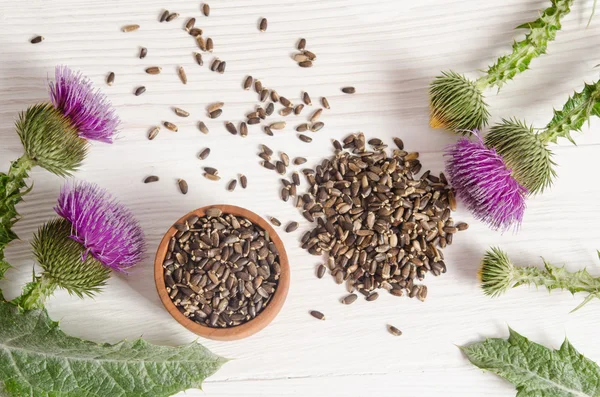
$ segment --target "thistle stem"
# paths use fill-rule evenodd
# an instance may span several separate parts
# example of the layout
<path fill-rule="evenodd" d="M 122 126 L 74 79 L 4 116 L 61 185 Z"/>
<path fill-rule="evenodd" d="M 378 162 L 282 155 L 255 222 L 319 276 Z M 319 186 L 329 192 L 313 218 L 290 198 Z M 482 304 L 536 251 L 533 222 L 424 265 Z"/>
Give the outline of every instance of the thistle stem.
<path fill-rule="evenodd" d="M 526 284 L 530 285 L 534 285 L 538 287 L 544 287 L 549 290 L 558 289 L 568 290 L 573 293 L 580 292 L 586 292 L 594 294 L 600 292 L 600 278 L 593 278 L 584 270 L 586 275 L 583 276 L 582 271 L 578 272 L 569 272 L 562 268 L 557 268 L 547 264 L 546 269 L 542 269 L 535 267 L 518 267 L 514 269 L 513 278 L 515 281 L 515 286 Z"/>
<path fill-rule="evenodd" d="M 24 310 L 31 310 L 43 308 L 47 298 L 53 294 L 57 287 L 56 283 L 50 278 L 43 274 L 40 276 L 34 276 L 34 280 L 26 285 L 23 289 L 23 294 L 12 302 Z"/>
<path fill-rule="evenodd" d="M 488 87 L 497 86 L 499 89 L 503 84 L 512 79 L 515 75 L 528 69 L 531 61 L 535 58 L 546 53 L 547 43 L 555 39 L 557 31 L 561 29 L 561 19 L 570 12 L 570 8 L 575 0 L 552 0 L 551 6 L 545 9 L 537 20 L 520 25 L 516 28 L 528 28 L 529 30 L 524 39 L 513 44 L 512 52 L 499 58 L 496 63 L 489 68 L 486 75 L 481 78 L 477 81 L 478 86 Z"/>

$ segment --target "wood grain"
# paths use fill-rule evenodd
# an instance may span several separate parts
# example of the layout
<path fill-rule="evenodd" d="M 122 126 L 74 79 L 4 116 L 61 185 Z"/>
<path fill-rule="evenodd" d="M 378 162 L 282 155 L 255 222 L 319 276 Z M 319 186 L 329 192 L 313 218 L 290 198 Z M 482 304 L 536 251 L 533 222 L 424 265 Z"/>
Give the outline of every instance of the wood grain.
<path fill-rule="evenodd" d="M 154 267 L 154 278 L 158 294 L 163 304 L 171 316 L 187 329 L 198 335 L 209 339 L 225 341 L 236 340 L 246 338 L 262 330 L 270 324 L 280 311 L 284 304 L 288 294 L 290 281 L 290 271 L 288 259 L 283 243 L 278 235 L 268 222 L 255 213 L 240 207 L 229 205 L 210 205 L 192 211 L 177 220 L 165 234 L 158 247 L 155 258 Z M 279 282 L 269 304 L 252 320 L 236 327 L 226 328 L 210 328 L 193 321 L 183 315 L 177 308 L 170 297 L 166 289 L 163 264 L 170 240 L 177 232 L 174 224 L 182 224 L 193 215 L 203 218 L 209 208 L 217 208 L 225 214 L 229 214 L 246 219 L 266 231 L 278 250 L 279 262 L 281 268 Z"/>
<path fill-rule="evenodd" d="M 301 223 L 298 232 L 281 234 L 291 265 L 290 292 L 284 308 L 267 329 L 244 340 L 225 342 L 200 339 L 210 350 L 232 359 L 205 385 L 205 392 L 192 390 L 185 396 L 367 396 L 400 394 L 423 397 L 511 397 L 517 393 L 508 383 L 472 367 L 456 347 L 482 338 L 507 336 L 507 325 L 545 345 L 557 347 L 566 336 L 586 356 L 600 361 L 600 344 L 595 342 L 600 322 L 598 301 L 573 314 L 568 313 L 584 298 L 555 290 L 552 294 L 522 287 L 494 300 L 482 295 L 475 272 L 485 250 L 492 245 L 505 249 L 518 265 L 542 265 L 540 257 L 575 270 L 587 266 L 591 274 L 600 275 L 596 249 L 600 247 L 600 185 L 595 181 L 600 164 L 600 124 L 596 118 L 575 137 L 577 147 L 563 140 L 552 146 L 559 174 L 551 191 L 529 200 L 522 229 L 518 234 L 493 232 L 474 220 L 461 205 L 453 218 L 471 224 L 444 252 L 449 272 L 438 278 L 426 277 L 429 293 L 426 303 L 383 295 L 375 302 L 358 301 L 347 307 L 338 302 L 346 291 L 327 277 L 318 281 L 314 270 L 321 261 L 300 249 L 298 239 L 310 226 L 292 205 L 278 200 L 279 175 L 258 165 L 259 144 L 309 159 L 306 166 L 311 168 L 333 153 L 329 142 L 358 130 L 391 144 L 394 136 L 402 137 L 408 150 L 420 151 L 424 170 L 441 171 L 444 165 L 443 149 L 457 137 L 428 127 L 427 85 L 440 71 L 451 69 L 474 77 L 509 49 L 513 41 L 524 36 L 513 27 L 537 18 L 547 0 L 378 0 L 227 0 L 211 1 L 211 16 L 202 17 L 199 2 L 178 0 L 26 1 L 4 0 L 0 4 L 0 169 L 4 170 L 23 152 L 13 125 L 18 113 L 33 103 L 47 101 L 47 81 L 57 64 L 66 64 L 87 74 L 115 105 L 123 122 L 120 137 L 113 145 L 94 144 L 77 178 L 93 181 L 108 189 L 135 213 L 146 232 L 150 250 L 145 261 L 128 276 L 113 276 L 103 295 L 82 301 L 60 291 L 49 301 L 48 312 L 69 333 L 103 343 L 142 336 L 153 342 L 176 345 L 194 342 L 198 337 L 175 322 L 164 308 L 154 288 L 153 252 L 174 220 L 194 208 L 217 203 L 235 204 L 263 216 Z M 498 92 L 486 91 L 494 121 L 514 116 L 542 128 L 575 89 L 598 78 L 600 19 L 598 14 L 586 30 L 593 0 L 577 0 L 547 54 L 531 62 L 530 69 Z M 7 257 L 14 266 L 0 284 L 12 298 L 30 278 L 34 260 L 28 244 L 36 228 L 51 217 L 62 180 L 38 168 L 32 171 L 33 190 L 18 208 L 23 216 L 16 229 L 22 240 L 11 245 Z M 297 103 L 303 90 L 309 92 L 313 102 L 300 116 L 290 116 L 287 128 L 271 138 L 252 126 L 246 139 L 228 134 L 224 121 L 238 122 L 257 105 L 255 93 L 242 91 L 242 82 L 248 73 Z M 191 56 L 197 47 L 182 27 L 190 16 L 215 41 L 215 56 L 227 61 L 227 73 L 220 75 L 206 68 L 213 56 L 207 56 L 201 68 Z M 332 105 L 321 117 L 326 126 L 307 145 L 298 140 L 292 127 L 304 121 L 324 95 Z M 299 37 L 306 37 L 308 49 L 319 55 L 314 67 L 301 70 L 291 58 Z M 154 141 L 146 140 L 148 129 L 165 121 L 177 123 L 177 134 L 163 128 Z M 248 188 L 227 192 L 224 184 L 243 172 L 248 178 Z M 222 117 L 214 120 L 207 119 L 206 105 L 218 101 L 226 102 Z M 202 165 L 220 169 L 221 183 L 210 182 L 201 176 Z M 176 21 L 161 24 L 156 20 L 165 7 L 182 14 Z M 185 197 L 178 192 L 176 181 L 185 178 L 191 189 Z M 405 335 L 393 338 L 385 329 L 387 323 L 400 327 Z M 177 66 L 185 66 L 189 83 L 184 86 L 176 75 Z M 143 70 L 150 66 L 162 66 L 162 74 L 150 77 Z M 269 19 L 268 31 L 261 33 L 256 27 L 261 16 Z M 176 105 L 192 114 L 181 120 L 171 110 Z M 119 29 L 134 22 L 141 26 L 137 32 L 123 33 Z M 309 309 L 326 313 L 326 322 L 309 317 Z M 196 156 L 204 147 L 211 147 L 211 156 L 202 162 Z M 161 182 L 144 185 L 142 179 L 151 174 L 160 176 Z M 147 93 L 136 98 L 132 91 L 139 85 L 146 85 Z M 195 126 L 202 119 L 211 131 L 205 136 Z M 354 85 L 358 93 L 345 96 L 339 88 Z M 105 78 L 112 70 L 116 76 L 113 87 L 105 86 Z M 28 40 L 42 34 L 46 40 L 33 46 Z M 140 45 L 148 48 L 148 57 L 138 59 Z"/>

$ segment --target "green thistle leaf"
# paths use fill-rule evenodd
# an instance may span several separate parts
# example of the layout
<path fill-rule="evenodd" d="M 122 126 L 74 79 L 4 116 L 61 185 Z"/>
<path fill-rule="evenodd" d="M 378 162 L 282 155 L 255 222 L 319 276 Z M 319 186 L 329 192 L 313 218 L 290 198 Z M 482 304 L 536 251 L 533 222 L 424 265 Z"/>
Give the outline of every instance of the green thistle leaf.
<path fill-rule="evenodd" d="M 566 339 L 559 350 L 552 350 L 531 341 L 511 329 L 508 340 L 494 338 L 471 344 L 461 349 L 473 365 L 493 373 L 505 379 L 517 388 L 517 397 L 600 397 L 600 367 L 595 363 L 582 355 Z"/>
<path fill-rule="evenodd" d="M 76 130 L 72 126 L 69 120 L 50 104 L 40 104 L 29 107 L 25 112 L 21 113 L 16 124 L 16 128 L 26 153 L 31 160 L 36 164 L 59 176 L 68 176 L 80 166 L 87 153 L 87 141 L 79 137 Z"/>
<path fill-rule="evenodd" d="M 486 75 L 481 78 L 479 82 L 488 87 L 497 86 L 499 89 L 505 83 L 519 73 L 528 69 L 531 61 L 535 58 L 546 53 L 547 46 L 549 42 L 555 39 L 557 31 L 561 29 L 561 19 L 570 12 L 570 8 L 574 0 L 551 0 L 552 5 L 543 11 L 541 15 L 537 20 L 520 25 L 516 29 L 521 29 L 526 28 L 530 30 L 522 41 L 516 42 L 513 45 L 511 54 L 499 58 L 496 63 L 489 68 Z"/>
<path fill-rule="evenodd" d="M 40 227 L 33 239 L 32 246 L 34 254 L 43 271 L 42 275 L 34 278 L 33 282 L 28 284 L 23 294 L 14 302 L 26 310 L 43 307 L 43 304 L 47 297 L 53 293 L 56 287 L 62 288 L 79 297 L 92 296 L 101 290 L 110 276 L 110 270 L 105 267 L 90 254 L 86 253 L 82 245 L 70 238 L 71 232 L 71 225 L 66 219 L 57 218 Z"/>
<path fill-rule="evenodd" d="M 430 87 L 430 126 L 433 128 L 443 128 L 460 133 L 470 133 L 471 130 L 481 129 L 486 125 L 490 115 L 482 93 L 479 87 L 473 82 L 469 80 L 464 76 L 452 71 L 447 72 L 442 72 L 442 75 L 435 78 Z"/>
<path fill-rule="evenodd" d="M 561 110 L 555 110 L 553 118 L 547 126 L 545 131 L 540 134 L 542 139 L 546 142 L 551 142 L 556 143 L 559 137 L 566 138 L 574 144 L 573 138 L 570 136 L 571 131 L 580 131 L 585 122 L 590 120 L 591 116 L 600 116 L 600 80 L 592 84 L 585 84 L 581 92 L 575 92 L 567 101 Z"/>
<path fill-rule="evenodd" d="M 177 347 L 157 346 L 140 339 L 132 341 L 123 341 L 116 344 L 99 344 L 67 335 L 59 329 L 58 323 L 52 321 L 45 310 L 20 311 L 15 305 L 0 302 L 0 382 L 0 395 L 7 397 L 33 396 L 38 397 L 138 397 L 144 396 L 167 397 L 190 388 L 201 388 L 204 380 L 216 372 L 227 360 L 214 354 L 198 343 Z"/>
<path fill-rule="evenodd" d="M 534 133 L 533 128 L 516 119 L 506 120 L 499 124 L 493 126 L 485 139 L 486 145 L 495 149 L 503 158 L 508 167 L 512 169 L 512 176 L 532 194 L 540 193 L 550 186 L 556 174 L 553 167 L 557 164 L 552 160 L 552 153 L 541 139 L 538 134 Z"/>

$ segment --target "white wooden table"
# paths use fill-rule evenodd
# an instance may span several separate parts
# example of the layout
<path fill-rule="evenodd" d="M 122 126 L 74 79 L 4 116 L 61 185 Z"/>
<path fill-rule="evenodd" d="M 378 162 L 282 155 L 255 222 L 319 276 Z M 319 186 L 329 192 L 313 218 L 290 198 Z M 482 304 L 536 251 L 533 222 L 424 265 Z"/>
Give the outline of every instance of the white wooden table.
<path fill-rule="evenodd" d="M 95 299 L 79 300 L 59 291 L 49 302 L 48 310 L 68 334 L 107 343 L 142 336 L 155 343 L 177 345 L 192 342 L 197 338 L 176 323 L 163 308 L 154 289 L 152 256 L 160 238 L 173 221 L 191 209 L 213 203 L 228 203 L 246 207 L 261 215 L 301 221 L 300 231 L 282 235 L 292 264 L 292 282 L 289 297 L 280 315 L 265 331 L 238 342 L 199 341 L 218 354 L 235 359 L 205 383 L 205 392 L 188 391 L 187 396 L 482 396 L 507 397 L 516 395 L 511 385 L 470 365 L 456 346 L 489 337 L 506 337 L 508 325 L 538 342 L 557 348 L 565 336 L 588 357 L 600 361 L 600 346 L 597 342 L 600 302 L 594 302 L 575 314 L 568 314 L 584 297 L 519 288 L 493 300 L 481 294 L 475 272 L 485 249 L 494 244 L 506 249 L 517 264 L 541 264 L 540 255 L 551 262 L 600 274 L 596 250 L 600 245 L 600 183 L 600 123 L 596 119 L 576 137 L 577 147 L 565 142 L 554 148 L 559 177 L 551 191 L 530 201 L 520 234 L 502 234 L 488 230 L 461 208 L 454 217 L 472 224 L 445 252 L 449 272 L 438 278 L 426 277 L 429 293 L 426 303 L 383 294 L 378 301 L 340 305 L 345 290 L 328 278 L 318 280 L 314 273 L 319 260 L 300 249 L 298 240 L 308 225 L 292 205 L 278 200 L 279 176 L 258 166 L 257 147 L 262 143 L 293 156 L 307 156 L 310 165 L 331 154 L 330 140 L 358 130 L 391 143 L 391 137 L 401 136 L 409 150 L 420 151 L 424 169 L 443 170 L 442 149 L 457 139 L 453 135 L 428 128 L 427 84 L 442 69 L 474 74 L 510 48 L 518 24 L 535 19 L 549 1 L 527 0 L 484 1 L 478 0 L 315 0 L 297 1 L 265 0 L 213 0 L 209 19 L 200 15 L 200 1 L 112 0 L 83 2 L 64 0 L 4 1 L 0 3 L 0 168 L 4 171 L 23 151 L 12 126 L 18 112 L 37 101 L 46 101 L 46 81 L 57 64 L 66 64 L 85 73 L 110 97 L 123 121 L 120 139 L 113 145 L 95 144 L 77 178 L 93 181 L 110 190 L 132 209 L 147 232 L 149 248 L 147 258 L 129 277 L 113 277 L 104 293 Z M 494 119 L 515 116 L 542 127 L 572 91 L 599 76 L 592 67 L 600 62 L 600 17 L 586 30 L 592 1 L 576 1 L 548 55 L 533 61 L 530 70 L 499 93 L 487 92 Z M 256 105 L 256 94 L 241 90 L 242 79 L 249 73 L 296 102 L 305 89 L 316 103 L 324 94 L 332 105 L 322 118 L 326 125 L 310 144 L 300 143 L 291 127 L 307 117 L 307 109 L 286 130 L 271 138 L 255 127 L 245 139 L 225 132 L 224 120 L 240 121 Z M 54 216 L 53 208 L 62 180 L 37 167 L 32 173 L 34 188 L 20 208 L 23 216 L 16 229 L 23 239 L 9 247 L 8 258 L 16 267 L 0 285 L 13 297 L 31 276 L 33 261 L 28 242 L 37 226 Z M 193 61 L 194 42 L 181 28 L 192 15 L 215 42 L 215 55 L 228 63 L 224 76 L 209 71 L 210 55 L 202 68 Z M 300 69 L 290 58 L 300 37 L 319 58 L 312 69 Z M 146 139 L 148 129 L 166 120 L 178 123 L 179 133 L 163 130 L 153 142 Z M 226 192 L 225 183 L 241 171 L 249 177 L 249 189 Z M 223 117 L 208 121 L 204 107 L 213 101 L 226 102 Z M 201 176 L 201 165 L 217 166 L 224 179 L 218 184 Z M 159 24 L 156 19 L 164 7 L 182 14 L 175 22 Z M 185 197 L 177 191 L 176 178 L 186 178 L 191 190 Z M 177 119 L 171 109 L 174 105 L 191 111 L 189 119 Z M 186 68 L 189 81 L 184 87 L 175 73 L 179 64 Z M 132 22 L 142 25 L 140 31 L 124 34 L 119 28 Z M 316 321 L 307 314 L 313 308 L 326 313 L 327 321 Z M 403 329 L 403 337 L 393 337 L 385 330 L 388 323 Z M 160 175 L 161 182 L 145 186 L 141 179 L 150 174 Z M 260 17 L 268 17 L 268 31 L 260 34 L 256 25 Z M 145 66 L 162 66 L 160 76 L 145 75 Z M 195 125 L 203 119 L 212 132 L 203 136 Z M 108 87 L 103 81 L 110 70 L 116 73 L 115 85 Z M 342 95 L 340 86 L 355 85 L 357 95 Z M 213 151 L 203 163 L 196 156 L 206 146 Z M 39 33 L 47 39 L 34 46 L 28 40 Z M 131 93 L 140 84 L 148 88 L 139 98 Z M 148 56 L 142 60 L 137 57 L 140 45 L 148 48 Z"/>

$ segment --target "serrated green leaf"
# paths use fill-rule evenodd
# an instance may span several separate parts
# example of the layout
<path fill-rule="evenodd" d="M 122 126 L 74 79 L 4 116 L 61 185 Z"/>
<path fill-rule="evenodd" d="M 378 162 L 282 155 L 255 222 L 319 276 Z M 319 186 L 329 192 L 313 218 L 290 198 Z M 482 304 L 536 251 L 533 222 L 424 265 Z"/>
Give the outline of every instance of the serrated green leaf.
<path fill-rule="evenodd" d="M 546 53 L 547 46 L 549 42 L 555 39 L 557 31 L 561 29 L 561 19 L 570 12 L 570 8 L 574 0 L 552 0 L 551 6 L 545 9 L 537 20 L 525 23 L 517 27 L 517 29 L 526 28 L 530 30 L 522 41 L 514 42 L 511 54 L 506 55 L 499 58 L 496 63 L 489 68 L 486 75 L 480 79 L 487 86 L 496 86 L 499 88 L 506 82 L 512 79 L 515 75 L 528 69 L 531 62 L 534 58 Z"/>
<path fill-rule="evenodd" d="M 585 84 L 581 92 L 575 92 L 567 101 L 561 110 L 554 110 L 554 115 L 544 132 L 539 135 L 547 142 L 557 142 L 558 138 L 567 138 L 571 143 L 576 144 L 570 134 L 573 131 L 580 131 L 585 123 L 593 116 L 600 116 L 600 80 L 592 84 Z"/>
<path fill-rule="evenodd" d="M 9 303 L 0 302 L 0 395 L 10 397 L 24 396 L 47 397 L 166 397 L 190 388 L 200 388 L 205 379 L 213 374 L 227 361 L 197 343 L 175 348 L 153 345 L 141 339 L 110 344 L 100 344 L 68 336 L 60 330 L 57 323 L 52 321 L 45 310 L 19 311 L 17 307 Z"/>
<path fill-rule="evenodd" d="M 517 389 L 517 397 L 600 397 L 600 367 L 595 363 L 581 355 L 566 339 L 559 350 L 552 350 L 531 341 L 511 329 L 508 340 L 500 339 L 488 339 L 483 342 L 474 343 L 461 349 L 475 366 L 494 373 L 512 383 Z"/>

